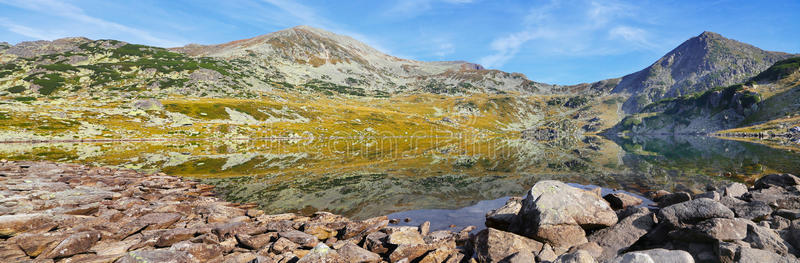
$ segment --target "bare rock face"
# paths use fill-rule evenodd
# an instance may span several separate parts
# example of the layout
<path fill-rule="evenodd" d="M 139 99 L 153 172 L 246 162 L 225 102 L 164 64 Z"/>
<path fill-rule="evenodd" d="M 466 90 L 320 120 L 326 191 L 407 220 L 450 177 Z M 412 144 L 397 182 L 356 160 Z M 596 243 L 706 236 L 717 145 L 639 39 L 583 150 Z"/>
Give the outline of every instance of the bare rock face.
<path fill-rule="evenodd" d="M 576 188 L 557 181 L 540 181 L 534 185 L 522 202 L 519 225 L 511 228 L 517 229 L 526 236 L 549 243 L 556 247 L 563 247 L 568 248 L 574 245 L 587 242 L 584 229 L 595 229 L 614 225 L 617 221 L 616 214 L 605 200 L 593 193 Z"/>
<path fill-rule="evenodd" d="M 101 234 L 96 231 L 89 231 L 85 232 L 81 232 L 71 235 L 62 241 L 54 248 L 49 252 L 43 255 L 43 258 L 62 258 L 89 251 L 90 248 L 101 238 Z"/>
<path fill-rule="evenodd" d="M 543 249 L 544 244 L 535 240 L 522 236 L 511 233 L 498 230 L 491 228 L 487 228 L 478 233 L 475 237 L 474 246 L 476 257 L 479 262 L 498 262 L 514 254 L 522 251 L 526 251 L 536 255 Z"/>

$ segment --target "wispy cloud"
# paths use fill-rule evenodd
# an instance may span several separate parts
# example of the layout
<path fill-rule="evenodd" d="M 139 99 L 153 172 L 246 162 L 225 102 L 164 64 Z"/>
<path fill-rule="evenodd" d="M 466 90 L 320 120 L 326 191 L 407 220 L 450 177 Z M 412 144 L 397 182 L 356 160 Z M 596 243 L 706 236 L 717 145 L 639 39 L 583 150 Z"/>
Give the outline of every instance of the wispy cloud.
<path fill-rule="evenodd" d="M 116 32 L 128 34 L 135 39 L 139 39 L 148 44 L 163 46 L 178 46 L 180 42 L 157 37 L 147 31 L 127 26 L 95 17 L 86 14 L 83 9 L 68 3 L 56 0 L 0 0 L 0 3 L 35 12 L 56 16 L 88 25 L 82 29 L 94 29 L 99 31 L 110 30 Z M 66 35 L 66 32 L 74 32 L 73 30 L 59 29 L 42 29 L 42 27 L 56 27 L 59 25 L 22 25 L 10 22 L 2 23 L 9 31 L 31 37 L 50 39 L 61 37 L 73 36 L 75 35 Z"/>
<path fill-rule="evenodd" d="M 493 53 L 479 59 L 480 63 L 487 67 L 500 67 L 518 55 L 521 50 L 525 49 L 536 54 L 546 56 L 554 55 L 561 56 L 587 56 L 602 55 L 623 52 L 631 48 L 644 49 L 652 49 L 657 47 L 649 38 L 648 30 L 627 24 L 636 22 L 636 8 L 617 1 L 594 1 L 584 0 L 562 1 L 553 0 L 544 4 L 533 7 L 522 22 L 523 29 L 497 38 L 491 42 L 490 47 Z"/>
<path fill-rule="evenodd" d="M 414 17 L 432 9 L 437 4 L 441 3 L 455 5 L 467 4 L 472 3 L 477 1 L 474 0 L 400 0 L 393 6 L 388 9 L 384 13 L 385 16 L 394 17 Z"/>

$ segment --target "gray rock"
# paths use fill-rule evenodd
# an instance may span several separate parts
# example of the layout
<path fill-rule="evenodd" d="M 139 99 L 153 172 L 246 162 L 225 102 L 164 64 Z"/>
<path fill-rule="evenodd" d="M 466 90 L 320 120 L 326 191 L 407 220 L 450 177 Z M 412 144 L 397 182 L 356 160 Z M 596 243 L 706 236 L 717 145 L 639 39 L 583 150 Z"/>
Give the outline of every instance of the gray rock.
<path fill-rule="evenodd" d="M 542 250 L 544 244 L 535 240 L 522 236 L 490 228 L 488 228 L 479 232 L 475 237 L 474 246 L 475 256 L 479 262 L 497 262 L 518 252 L 525 251 L 531 252 L 535 255 Z"/>
<path fill-rule="evenodd" d="M 662 209 L 658 212 L 658 216 L 659 222 L 663 222 L 678 228 L 712 218 L 733 218 L 735 213 L 722 204 L 716 201 L 710 199 L 702 198 L 681 203 L 669 206 Z"/>
<path fill-rule="evenodd" d="M 503 207 L 493 210 L 492 210 L 486 214 L 486 219 L 485 223 L 487 227 L 495 228 L 502 230 L 507 230 L 509 226 L 512 222 L 519 212 L 522 206 L 522 198 L 518 197 L 511 197 L 506 203 Z"/>
<path fill-rule="evenodd" d="M 741 240 L 747 237 L 749 220 L 738 218 L 731 219 L 725 218 L 713 218 L 701 222 L 692 228 L 692 230 L 698 233 L 700 238 L 712 241 L 730 241 Z"/>
<path fill-rule="evenodd" d="M 723 196 L 733 197 L 734 198 L 738 198 L 747 193 L 748 191 L 747 186 L 741 183 L 736 182 L 723 187 L 720 189 Z"/>
<path fill-rule="evenodd" d="M 755 181 L 754 186 L 755 189 L 761 189 L 768 188 L 771 186 L 776 186 L 780 187 L 785 188 L 797 185 L 800 185 L 800 178 L 790 174 L 771 174 L 762 177 Z"/>
<path fill-rule="evenodd" d="M 780 255 L 773 252 L 768 251 L 759 249 L 740 247 L 737 252 L 735 262 L 764 262 L 783 263 L 787 263 L 791 262 L 794 263 L 799 262 L 793 258 Z"/>
<path fill-rule="evenodd" d="M 527 263 L 536 262 L 536 257 L 531 252 L 527 251 L 520 251 L 507 258 L 499 262 L 508 263 Z"/>
<path fill-rule="evenodd" d="M 363 263 L 380 262 L 382 258 L 378 254 L 371 252 L 354 244 L 350 242 L 346 242 L 346 244 L 337 250 L 339 254 L 342 258 L 348 262 L 358 262 Z"/>
<path fill-rule="evenodd" d="M 720 195 L 718 192 L 714 191 L 709 191 L 704 193 L 695 195 L 693 198 L 694 199 L 705 198 L 715 200 L 715 201 L 719 201 L 721 196 Z"/>
<path fill-rule="evenodd" d="M 603 250 L 598 259 L 605 259 L 614 257 L 632 245 L 651 230 L 656 225 L 654 213 L 638 213 L 628 216 L 613 226 L 599 230 L 591 234 L 588 238 L 589 241 L 597 243 Z"/>
<path fill-rule="evenodd" d="M 787 255 L 792 247 L 789 243 L 783 240 L 778 234 L 778 233 L 771 229 L 758 226 L 752 224 L 748 226 L 746 238 L 742 241 L 749 243 L 752 248 L 767 250 L 782 255 Z"/>
<path fill-rule="evenodd" d="M 300 231 L 294 230 L 289 230 L 291 231 L 280 232 L 279 235 L 282 238 L 284 238 L 292 242 L 300 245 L 304 247 L 311 248 L 317 246 L 319 240 L 314 236 Z"/>
<path fill-rule="evenodd" d="M 790 220 L 794 220 L 800 218 L 800 209 L 780 209 L 776 211 L 775 211 L 774 215 L 776 215 Z"/>
<path fill-rule="evenodd" d="M 625 253 L 628 254 L 636 253 L 638 254 L 647 255 L 653 262 L 664 263 L 691 263 L 695 262 L 692 256 L 688 252 L 680 250 L 655 249 L 645 250 Z M 611 261 L 614 262 L 627 262 L 625 261 Z"/>
<path fill-rule="evenodd" d="M 589 252 L 582 250 L 578 250 L 578 251 L 571 253 L 564 254 L 558 257 L 553 263 L 590 263 L 597 262 L 591 255 Z"/>
<path fill-rule="evenodd" d="M 135 251 L 129 252 L 117 260 L 116 263 L 128 263 L 151 262 L 174 263 L 186 263 L 193 262 L 192 257 L 188 253 L 181 251 L 176 251 L 164 249 L 159 249 L 155 250 L 145 250 Z"/>
<path fill-rule="evenodd" d="M 567 185 L 561 182 L 547 180 L 536 183 L 529 191 L 522 203 L 520 214 L 519 226 L 511 228 L 520 230 L 526 236 L 546 241 L 556 247 L 569 247 L 586 242 L 584 229 L 594 229 L 614 225 L 617 221 L 617 216 L 605 200 L 593 193 Z"/>
<path fill-rule="evenodd" d="M 685 192 L 677 192 L 679 193 L 674 193 L 663 196 L 657 200 L 659 208 L 660 207 L 665 207 L 684 202 L 691 200 L 691 195 Z"/>

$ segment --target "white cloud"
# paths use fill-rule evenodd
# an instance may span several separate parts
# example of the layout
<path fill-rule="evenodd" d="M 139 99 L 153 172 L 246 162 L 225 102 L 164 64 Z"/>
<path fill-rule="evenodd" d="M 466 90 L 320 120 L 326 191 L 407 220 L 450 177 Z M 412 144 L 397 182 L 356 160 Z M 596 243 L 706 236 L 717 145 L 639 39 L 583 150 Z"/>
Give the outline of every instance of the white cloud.
<path fill-rule="evenodd" d="M 4 23 L 7 29 L 12 32 L 31 37 L 47 37 L 44 39 L 51 39 L 61 37 L 75 36 L 67 33 L 75 34 L 75 31 L 84 31 L 80 33 L 99 33 L 108 30 L 115 32 L 125 33 L 148 44 L 160 46 L 176 46 L 181 43 L 153 36 L 150 32 L 127 26 L 87 15 L 81 8 L 58 0 L 0 0 L 0 3 L 49 15 L 65 18 L 72 21 L 81 23 L 86 25 L 77 30 L 74 28 L 49 30 L 38 28 L 28 25 L 21 25 L 10 23 Z M 39 27 L 56 27 L 60 25 L 44 25 Z"/>
<path fill-rule="evenodd" d="M 620 38 L 633 44 L 643 49 L 647 49 L 656 47 L 656 45 L 649 41 L 648 36 L 648 32 L 644 29 L 627 26 L 618 26 L 613 28 L 609 32 L 609 37 L 613 39 Z"/>
<path fill-rule="evenodd" d="M 541 56 L 591 56 L 627 52 L 632 48 L 643 49 L 653 49 L 658 47 L 649 38 L 647 30 L 642 28 L 627 25 L 639 21 L 636 8 L 618 1 L 604 1 L 578 0 L 564 1 L 552 0 L 543 4 L 532 7 L 529 13 L 522 21 L 523 30 L 506 34 L 495 39 L 491 42 L 490 49 L 494 52 L 480 59 L 480 63 L 487 67 L 492 68 L 500 67 L 517 56 L 520 51 L 525 50 L 529 53 Z"/>
<path fill-rule="evenodd" d="M 414 17 L 419 15 L 427 11 L 432 9 L 435 4 L 440 3 L 455 5 L 469 4 L 475 2 L 475 0 L 400 0 L 392 7 L 387 10 L 384 14 L 385 16 L 394 17 Z"/>

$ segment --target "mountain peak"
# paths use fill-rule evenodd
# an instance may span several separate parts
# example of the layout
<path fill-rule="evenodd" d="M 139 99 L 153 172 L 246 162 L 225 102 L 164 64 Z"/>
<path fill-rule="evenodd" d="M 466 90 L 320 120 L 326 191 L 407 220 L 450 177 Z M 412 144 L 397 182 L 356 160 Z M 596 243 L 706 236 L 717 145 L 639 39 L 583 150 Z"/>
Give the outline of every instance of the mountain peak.
<path fill-rule="evenodd" d="M 791 55 L 786 53 L 766 51 L 751 45 L 727 38 L 715 32 L 706 31 L 685 41 L 677 47 L 669 52 L 650 66 L 641 71 L 623 77 L 618 86 L 614 88 L 614 92 L 628 93 L 633 96 L 623 105 L 623 109 L 629 113 L 638 112 L 643 106 L 664 98 L 676 97 L 706 90 L 719 86 L 726 86 L 741 82 L 763 71 L 774 63 Z"/>

